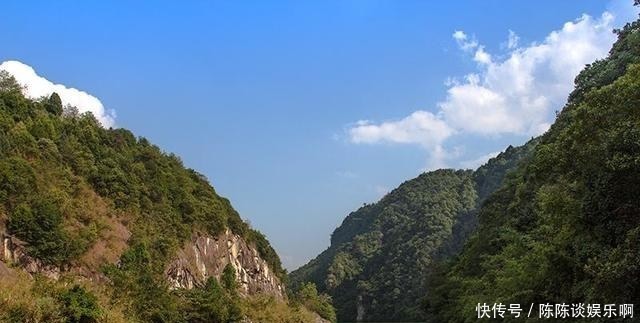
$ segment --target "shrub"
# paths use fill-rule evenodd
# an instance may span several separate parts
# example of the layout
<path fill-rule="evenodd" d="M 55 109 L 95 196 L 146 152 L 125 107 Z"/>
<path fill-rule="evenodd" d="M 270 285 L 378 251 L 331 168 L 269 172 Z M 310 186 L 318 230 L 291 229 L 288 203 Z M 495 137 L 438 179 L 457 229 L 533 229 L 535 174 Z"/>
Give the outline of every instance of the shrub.
<path fill-rule="evenodd" d="M 97 302 L 96 296 L 91 293 L 86 291 L 83 287 L 76 285 L 59 296 L 63 309 L 63 313 L 67 318 L 67 322 L 74 323 L 85 323 L 96 322 L 102 313 L 102 312 Z"/>

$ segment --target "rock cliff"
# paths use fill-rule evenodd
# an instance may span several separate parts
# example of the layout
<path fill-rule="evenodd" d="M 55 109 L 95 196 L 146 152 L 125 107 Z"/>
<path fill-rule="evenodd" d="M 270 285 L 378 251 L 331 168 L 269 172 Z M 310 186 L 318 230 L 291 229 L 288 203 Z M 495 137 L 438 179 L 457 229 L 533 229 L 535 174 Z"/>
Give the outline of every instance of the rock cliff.
<path fill-rule="evenodd" d="M 58 279 L 61 270 L 57 267 L 44 264 L 38 259 L 29 256 L 26 251 L 25 243 L 14 237 L 5 233 L 0 232 L 0 236 L 2 239 L 2 244 L 0 247 L 0 261 L 7 265 L 20 267 L 30 274 L 40 273 L 45 276 L 54 279 Z M 10 271 L 6 267 L 3 273 L 8 274 Z"/>
<path fill-rule="evenodd" d="M 213 277 L 219 279 L 226 265 L 231 264 L 235 270 L 237 279 L 242 293 L 247 294 L 266 293 L 282 299 L 286 296 L 284 286 L 280 280 L 261 257 L 256 249 L 239 236 L 228 230 L 214 237 L 206 235 L 197 235 L 179 251 L 176 257 L 167 267 L 165 272 L 171 287 L 175 289 L 182 288 L 190 289 L 203 284 L 208 278 Z"/>
<path fill-rule="evenodd" d="M 197 235 L 180 250 L 174 259 L 167 267 L 165 271 L 167 279 L 174 290 L 182 288 L 189 289 L 201 285 L 210 277 L 220 278 L 226 265 L 231 264 L 235 270 L 241 293 L 247 295 L 265 293 L 281 299 L 285 299 L 285 288 L 279 279 L 260 256 L 255 248 L 239 236 L 228 230 L 215 237 L 204 235 Z M 3 232 L 0 236 L 2 240 L 0 247 L 0 261 L 6 265 L 7 270 L 11 267 L 19 267 L 31 274 L 40 274 L 53 279 L 58 279 L 61 272 L 59 267 L 45 265 L 39 260 L 27 255 L 26 244 L 20 240 Z M 82 275 L 87 271 L 76 268 L 68 269 Z"/>

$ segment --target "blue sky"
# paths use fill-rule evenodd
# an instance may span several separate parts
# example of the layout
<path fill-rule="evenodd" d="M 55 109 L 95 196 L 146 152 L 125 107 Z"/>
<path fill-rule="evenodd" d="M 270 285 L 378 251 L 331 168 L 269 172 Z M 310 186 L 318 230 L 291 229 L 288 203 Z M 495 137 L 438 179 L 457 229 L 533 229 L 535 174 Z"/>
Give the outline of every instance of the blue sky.
<path fill-rule="evenodd" d="M 517 145 L 544 131 L 566 97 L 576 72 L 585 64 L 606 53 L 614 39 L 609 30 L 638 15 L 628 1 L 361 1 L 174 1 L 170 2 L 120 1 L 10 1 L 3 3 L 0 24 L 0 61 L 20 61 L 12 66 L 34 90 L 45 91 L 53 86 L 29 71 L 64 87 L 77 88 L 90 94 L 68 91 L 67 101 L 102 115 L 104 121 L 146 137 L 165 150 L 180 155 L 186 165 L 206 175 L 220 194 L 225 195 L 252 225 L 266 234 L 289 269 L 295 269 L 328 246 L 330 234 L 348 213 L 364 203 L 378 200 L 384 193 L 425 170 L 441 167 L 474 167 L 509 144 Z"/>

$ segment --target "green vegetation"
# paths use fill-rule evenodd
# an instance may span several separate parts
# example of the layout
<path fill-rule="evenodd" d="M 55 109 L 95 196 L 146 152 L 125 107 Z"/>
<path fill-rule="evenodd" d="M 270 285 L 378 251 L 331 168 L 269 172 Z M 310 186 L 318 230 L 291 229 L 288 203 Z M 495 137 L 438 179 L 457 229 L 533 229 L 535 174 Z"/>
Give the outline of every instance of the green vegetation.
<path fill-rule="evenodd" d="M 295 302 L 286 303 L 278 300 L 271 296 L 263 295 L 246 299 L 243 300 L 243 306 L 246 310 L 245 314 L 248 320 L 252 322 L 278 322 L 287 323 L 318 322 L 318 314 L 312 312 L 300 304 Z"/>
<path fill-rule="evenodd" d="M 638 194 L 640 187 L 640 88 L 640 22 L 636 22 L 617 32 L 619 37 L 608 58 L 588 66 L 576 79 L 576 87 L 567 104 L 550 130 L 542 136 L 530 160 L 519 167 L 498 191 L 489 198 L 480 211 L 478 229 L 459 256 L 433 275 L 426 304 L 429 315 L 435 321 L 460 322 L 476 321 L 475 305 L 479 302 L 529 303 L 637 303 L 640 298 L 640 254 L 637 247 L 640 237 L 640 201 Z"/>
<path fill-rule="evenodd" d="M 510 148 L 475 171 L 437 170 L 406 182 L 375 204 L 366 205 L 349 215 L 331 237 L 331 246 L 308 264 L 290 274 L 292 288 L 311 282 L 333 297 L 339 320 L 404 321 L 424 320 L 436 322 L 474 322 L 477 318 L 476 303 L 604 303 L 636 303 L 640 296 L 640 286 L 635 278 L 640 276 L 640 255 L 637 248 L 640 235 L 640 133 L 640 22 L 634 22 L 617 31 L 618 39 L 607 58 L 587 66 L 576 79 L 576 87 L 556 122 L 546 134 L 518 148 Z"/>
<path fill-rule="evenodd" d="M 638 249 L 640 232 L 640 21 L 617 31 L 618 39 L 607 58 L 593 63 L 579 74 L 568 102 L 549 131 L 521 147 L 512 147 L 476 170 L 436 170 L 406 182 L 374 204 L 369 204 L 348 215 L 331 236 L 331 246 L 316 258 L 290 275 L 290 303 L 264 295 L 241 299 L 233 266 L 226 266 L 220 280 L 212 279 L 192 290 L 170 290 L 163 273 L 166 265 L 180 247 L 197 232 L 215 235 L 229 229 L 251 243 L 281 279 L 286 277 L 277 255 L 264 236 L 243 221 L 228 200 L 219 196 L 202 175 L 184 167 L 180 159 L 123 129 L 103 129 L 91 114 L 78 114 L 74 108 L 64 107 L 56 94 L 37 100 L 26 99 L 14 79 L 0 71 L 0 228 L 26 243 L 27 253 L 46 264 L 65 269 L 81 264 L 100 274 L 104 281 L 81 281 L 64 273 L 58 282 L 28 277 L 0 263 L 8 278 L 0 280 L 0 320 L 11 322 L 234 322 L 246 318 L 259 322 L 306 322 L 315 320 L 317 315 L 332 322 L 343 320 L 465 322 L 476 321 L 476 303 L 636 303 L 640 298 L 640 255 Z"/>
<path fill-rule="evenodd" d="M 101 283 L 93 287 L 97 294 L 81 286 L 67 288 L 55 287 L 55 293 L 43 293 L 33 289 L 0 309 L 0 318 L 6 321 L 56 321 L 79 322 L 108 321 L 105 317 L 127 316 L 127 321 L 180 322 L 237 322 L 247 311 L 236 290 L 235 273 L 232 267 L 226 268 L 220 283 L 211 278 L 204 286 L 188 291 L 172 291 L 167 284 L 163 270 L 179 248 L 197 232 L 214 236 L 228 229 L 253 244 L 278 277 L 285 281 L 286 275 L 278 256 L 264 236 L 243 221 L 227 199 L 219 197 L 203 175 L 185 167 L 177 156 L 165 153 L 144 138 L 137 138 L 126 129 L 103 129 L 91 113 L 79 114 L 74 107 L 63 107 L 58 94 L 36 100 L 26 99 L 12 76 L 0 71 L 0 233 L 7 233 L 26 243 L 27 253 L 44 264 L 63 269 L 83 267 L 100 275 Z M 0 291 L 9 297 L 20 294 L 9 286 L 1 286 Z M 105 304 L 104 297 L 119 305 L 113 314 Z M 35 300 L 32 306 L 18 300 L 29 298 Z M 293 311 L 285 304 L 280 308 Z"/>
<path fill-rule="evenodd" d="M 0 152 L 0 200 L 12 222 L 21 224 L 40 219 L 50 219 L 51 223 L 41 224 L 49 227 L 37 227 L 32 224 L 18 231 L 18 225 L 9 226 L 10 232 L 30 243 L 32 250 L 40 256 L 49 255 L 53 263 L 59 264 L 73 262 L 84 250 L 68 253 L 65 245 L 88 248 L 90 244 L 85 241 L 75 241 L 83 234 L 74 235 L 64 231 L 80 231 L 96 221 L 91 213 L 75 207 L 73 203 L 80 188 L 90 188 L 107 202 L 109 216 L 118 216 L 131 223 L 130 227 L 135 238 L 163 246 L 162 250 L 152 249 L 154 258 L 163 259 L 190 238 L 195 230 L 215 235 L 228 228 L 256 245 L 262 256 L 281 278 L 285 276 L 278 257 L 262 234 L 250 228 L 239 216 L 227 199 L 218 196 L 203 175 L 184 167 L 180 159 L 172 154 L 166 154 L 143 138 L 137 138 L 126 129 L 103 129 L 91 113 L 79 115 L 71 107 L 63 113 L 59 96 L 54 93 L 50 98 L 34 101 L 25 98 L 11 76 L 4 72 L 1 77 L 0 106 L 0 136 L 5 141 Z M 43 229 L 56 231 L 49 237 L 40 237 Z M 34 241 L 41 238 L 47 241 Z"/>
<path fill-rule="evenodd" d="M 50 200 L 46 199 L 34 201 L 32 205 L 24 204 L 19 204 L 12 213 L 7 226 L 11 232 L 28 243 L 28 248 L 29 254 L 44 261 L 45 263 L 61 265 L 68 255 L 64 255 L 61 251 L 69 251 L 69 255 L 75 251 L 68 244 L 70 239 L 66 235 L 62 227 L 62 217 L 56 205 Z"/>
<path fill-rule="evenodd" d="M 506 172 L 525 156 L 536 141 L 532 141 L 529 145 L 518 148 L 510 148 L 476 172 L 469 171 L 440 170 L 423 174 L 416 178 L 404 183 L 376 203 L 367 205 L 350 214 L 332 234 L 331 246 L 316 258 L 290 275 L 291 289 L 298 290 L 308 282 L 314 283 L 322 293 L 328 293 L 334 302 L 339 320 L 354 321 L 358 318 L 358 308 L 364 309 L 362 319 L 375 321 L 420 320 L 424 315 L 420 303 L 433 262 L 459 251 L 467 235 L 475 228 L 475 210 L 480 200 L 478 196 L 479 188 L 493 187 L 499 185 Z"/>
<path fill-rule="evenodd" d="M 236 278 L 236 273 L 234 268 L 231 264 L 227 264 L 224 269 L 223 272 L 221 279 L 223 285 L 225 289 L 232 291 L 234 291 L 238 288 L 238 284 Z"/>
<path fill-rule="evenodd" d="M 101 315 L 101 311 L 97 302 L 97 297 L 91 293 L 86 291 L 83 287 L 76 285 L 70 289 L 63 292 L 60 297 L 64 316 L 67 317 L 67 321 L 75 323 L 86 322 L 96 322 Z"/>
<path fill-rule="evenodd" d="M 14 276 L 4 277 L 0 282 L 0 322 L 63 322 L 70 323 L 83 322 L 87 323 L 96 322 L 110 322 L 117 323 L 126 322 L 121 308 L 111 302 L 105 296 L 99 297 L 100 292 L 87 286 L 65 281 L 55 282 L 39 277 L 34 279 L 20 273 Z"/>
<path fill-rule="evenodd" d="M 243 310 L 240 305 L 238 297 L 235 293 L 235 289 L 222 288 L 215 279 L 208 279 L 204 287 L 192 290 L 187 293 L 188 305 L 180 310 L 186 317 L 186 322 L 235 322 L 240 321 L 243 317 Z"/>
<path fill-rule="evenodd" d="M 302 304 L 308 309 L 316 313 L 321 317 L 331 322 L 336 322 L 337 320 L 335 310 L 332 305 L 331 298 L 325 294 L 318 294 L 316 287 L 313 283 L 307 283 L 302 285 L 293 298 L 298 302 Z"/>

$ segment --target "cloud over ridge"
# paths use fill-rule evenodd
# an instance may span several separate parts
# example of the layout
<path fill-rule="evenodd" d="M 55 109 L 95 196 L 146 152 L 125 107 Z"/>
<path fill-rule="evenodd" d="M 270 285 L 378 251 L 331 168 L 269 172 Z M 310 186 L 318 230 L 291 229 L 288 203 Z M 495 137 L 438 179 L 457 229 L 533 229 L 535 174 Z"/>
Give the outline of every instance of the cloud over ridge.
<path fill-rule="evenodd" d="M 605 11 L 601 16 L 595 18 L 585 14 L 575 20 L 564 23 L 562 27 L 549 33 L 543 41 L 522 45 L 519 36 L 511 30 L 502 46 L 505 52 L 498 55 L 491 55 L 477 39 L 461 30 L 454 31 L 452 37 L 461 51 L 477 64 L 476 71 L 466 75 L 461 79 L 449 78 L 445 84 L 447 88 L 446 97 L 436 105 L 435 112 L 419 110 L 400 120 L 375 123 L 368 121 L 361 121 L 351 126 L 347 131 L 351 142 L 356 144 L 384 142 L 402 144 L 416 144 L 429 152 L 429 163 L 427 167 L 431 169 L 446 165 L 446 160 L 458 156 L 454 147 L 449 153 L 444 141 L 455 135 L 495 136 L 500 135 L 536 136 L 545 132 L 553 120 L 555 111 L 562 109 L 573 86 L 573 80 L 586 64 L 605 57 L 616 38 L 612 31 L 615 25 L 620 23 L 612 13 Z"/>
<path fill-rule="evenodd" d="M 448 88 L 446 99 L 437 104 L 446 122 L 455 128 L 466 132 L 482 134 L 498 134 L 505 133 L 529 135 L 539 135 L 548 128 L 553 116 L 553 111 L 562 107 L 573 86 L 574 78 L 586 64 L 606 56 L 611 45 L 615 40 L 615 36 L 612 32 L 613 15 L 606 11 L 597 19 L 585 15 L 574 21 L 566 22 L 560 30 L 552 31 L 541 43 L 533 43 L 523 47 L 517 46 L 517 34 L 510 32 L 508 43 L 511 47 L 505 59 L 496 61 L 477 42 L 473 48 L 468 40 L 459 45 L 462 50 L 473 51 L 473 60 L 479 64 L 478 73 L 467 75 L 464 81 Z"/>
<path fill-rule="evenodd" d="M 4 70 L 14 76 L 20 85 L 25 87 L 24 93 L 27 97 L 35 99 L 42 97 L 48 97 L 55 91 L 60 97 L 63 105 L 75 106 L 79 112 L 91 112 L 104 127 L 113 127 L 115 124 L 115 112 L 112 110 L 107 111 L 99 99 L 89 93 L 73 88 L 68 87 L 62 84 L 56 84 L 37 74 L 35 70 L 30 66 L 18 61 L 5 61 L 0 66 L 0 70 Z"/>

